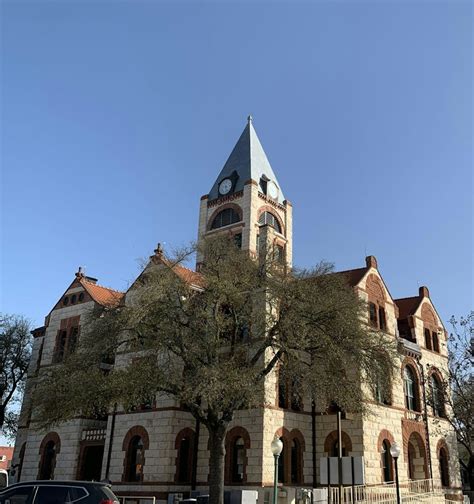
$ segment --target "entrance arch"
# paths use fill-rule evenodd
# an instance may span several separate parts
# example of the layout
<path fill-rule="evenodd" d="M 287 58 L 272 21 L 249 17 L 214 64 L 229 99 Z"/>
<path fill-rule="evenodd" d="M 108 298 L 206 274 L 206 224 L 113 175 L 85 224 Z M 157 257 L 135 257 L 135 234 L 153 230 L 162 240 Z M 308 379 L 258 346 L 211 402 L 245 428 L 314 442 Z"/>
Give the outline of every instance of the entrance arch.
<path fill-rule="evenodd" d="M 418 432 L 412 432 L 408 440 L 408 444 L 406 453 L 407 455 L 407 463 L 408 477 L 413 480 L 426 479 L 428 478 L 428 468 L 426 451 L 424 442 L 421 436 Z"/>

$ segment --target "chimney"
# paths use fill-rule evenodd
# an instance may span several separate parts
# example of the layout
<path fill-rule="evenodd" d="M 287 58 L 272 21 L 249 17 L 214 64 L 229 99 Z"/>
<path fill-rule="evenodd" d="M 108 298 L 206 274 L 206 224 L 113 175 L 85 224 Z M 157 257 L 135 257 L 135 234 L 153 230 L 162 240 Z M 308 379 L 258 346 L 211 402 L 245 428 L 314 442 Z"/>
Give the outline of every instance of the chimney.
<path fill-rule="evenodd" d="M 429 298 L 429 292 L 428 287 L 424 286 L 420 286 L 422 287 L 419 287 L 419 295 L 420 297 L 424 297 Z"/>
<path fill-rule="evenodd" d="M 365 260 L 366 260 L 366 264 L 367 268 L 373 267 L 373 268 L 377 269 L 377 260 L 375 256 L 371 255 L 369 256 L 367 256 Z"/>

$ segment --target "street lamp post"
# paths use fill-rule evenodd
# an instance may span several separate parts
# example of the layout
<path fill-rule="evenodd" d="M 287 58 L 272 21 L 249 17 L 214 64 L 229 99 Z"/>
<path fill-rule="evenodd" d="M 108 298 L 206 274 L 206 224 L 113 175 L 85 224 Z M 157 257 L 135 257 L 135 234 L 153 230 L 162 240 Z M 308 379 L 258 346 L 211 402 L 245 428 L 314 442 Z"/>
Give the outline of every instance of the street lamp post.
<path fill-rule="evenodd" d="M 271 444 L 271 448 L 274 458 L 274 479 L 273 500 L 273 504 L 277 504 L 278 479 L 278 460 L 283 449 L 283 444 L 279 437 L 275 436 Z"/>
<path fill-rule="evenodd" d="M 394 442 L 390 449 L 390 453 L 393 459 L 394 459 L 395 471 L 396 494 L 397 496 L 397 504 L 401 504 L 400 493 L 399 483 L 398 468 L 398 458 L 400 455 L 400 448 L 396 442 Z"/>

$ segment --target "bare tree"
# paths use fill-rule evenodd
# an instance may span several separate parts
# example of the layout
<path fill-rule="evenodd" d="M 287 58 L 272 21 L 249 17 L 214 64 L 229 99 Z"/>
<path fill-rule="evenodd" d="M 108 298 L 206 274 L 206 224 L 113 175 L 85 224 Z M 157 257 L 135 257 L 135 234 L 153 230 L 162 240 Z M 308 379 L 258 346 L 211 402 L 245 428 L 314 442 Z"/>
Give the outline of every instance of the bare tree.
<path fill-rule="evenodd" d="M 13 436 L 16 430 L 18 415 L 13 407 L 20 401 L 24 387 L 26 375 L 31 353 L 31 343 L 30 324 L 25 318 L 15 315 L 0 314 L 0 430 L 6 435 Z"/>
<path fill-rule="evenodd" d="M 466 317 L 461 317 L 459 321 L 452 317 L 451 322 L 453 331 L 449 339 L 449 385 L 451 392 L 445 395 L 449 404 L 447 418 L 456 433 L 457 439 L 460 446 L 460 462 L 467 473 L 471 490 L 474 489 L 474 448 L 473 444 L 474 436 L 474 382 L 472 373 L 474 344 L 474 310 Z"/>
<path fill-rule="evenodd" d="M 158 255 L 130 290 L 125 305 L 95 314 L 82 336 L 78 349 L 62 366 L 50 368 L 37 387 L 35 421 L 42 427 L 81 415 L 107 413 L 116 401 L 126 409 L 145 402 L 158 393 L 164 393 L 174 398 L 208 429 L 210 457 L 209 476 L 210 504 L 223 503 L 225 439 L 227 428 L 237 410 L 262 406 L 264 402 L 264 380 L 278 366 L 284 366 L 287 376 L 293 376 L 300 387 L 300 393 L 315 394 L 328 404 L 333 401 L 347 411 L 360 412 L 365 408 L 361 380 L 372 382 L 379 376 L 390 377 L 394 364 L 394 342 L 368 328 L 366 305 L 360 300 L 343 275 L 333 274 L 329 265 L 321 264 L 310 270 L 290 271 L 270 252 L 258 261 L 237 248 L 228 237 L 207 240 L 202 253 L 205 259 L 199 274 L 183 269 L 181 262 L 186 253 L 171 259 Z M 104 372 L 104 362 L 116 362 L 111 372 Z"/>

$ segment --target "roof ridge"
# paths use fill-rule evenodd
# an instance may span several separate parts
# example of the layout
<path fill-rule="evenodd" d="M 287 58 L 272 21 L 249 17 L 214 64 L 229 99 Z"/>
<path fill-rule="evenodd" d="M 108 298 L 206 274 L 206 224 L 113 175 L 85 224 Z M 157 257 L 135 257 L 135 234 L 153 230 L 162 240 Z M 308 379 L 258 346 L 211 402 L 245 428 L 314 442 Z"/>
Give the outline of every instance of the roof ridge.
<path fill-rule="evenodd" d="M 119 294 L 124 294 L 124 292 L 108 287 L 83 279 L 81 279 L 81 281 L 93 286 L 105 289 L 109 291 L 115 292 Z"/>
<path fill-rule="evenodd" d="M 398 298 L 394 299 L 395 303 L 397 301 L 401 301 L 409 299 L 418 299 L 420 298 L 419 294 L 418 296 L 409 296 L 402 298 Z"/>

